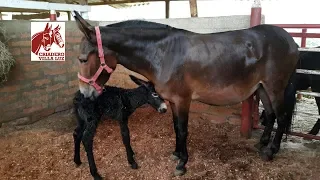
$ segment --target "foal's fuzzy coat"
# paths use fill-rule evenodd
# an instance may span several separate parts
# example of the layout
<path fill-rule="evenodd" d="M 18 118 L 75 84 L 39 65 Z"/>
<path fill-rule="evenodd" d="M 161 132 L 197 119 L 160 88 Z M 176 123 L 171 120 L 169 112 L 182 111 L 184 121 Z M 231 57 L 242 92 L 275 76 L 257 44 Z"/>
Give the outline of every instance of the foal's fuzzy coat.
<path fill-rule="evenodd" d="M 74 106 L 78 124 L 73 134 L 74 140 L 74 161 L 77 165 L 81 165 L 80 154 L 80 142 L 82 141 L 86 151 L 89 163 L 91 175 L 96 179 L 101 179 L 101 176 L 98 174 L 94 159 L 92 148 L 93 148 L 93 139 L 99 122 L 102 116 L 106 116 L 112 119 L 119 121 L 123 142 L 126 149 L 128 161 L 133 169 L 137 169 L 138 166 L 134 159 L 134 153 L 130 144 L 130 136 L 128 126 L 128 117 L 139 107 L 145 104 L 149 104 L 161 113 L 166 113 L 167 107 L 163 99 L 156 93 L 152 83 L 147 82 L 130 75 L 130 79 L 140 86 L 134 89 L 126 89 L 115 87 L 105 86 L 105 90 L 98 98 L 93 101 L 88 98 L 86 98 L 78 91 L 75 96 L 74 101 Z"/>

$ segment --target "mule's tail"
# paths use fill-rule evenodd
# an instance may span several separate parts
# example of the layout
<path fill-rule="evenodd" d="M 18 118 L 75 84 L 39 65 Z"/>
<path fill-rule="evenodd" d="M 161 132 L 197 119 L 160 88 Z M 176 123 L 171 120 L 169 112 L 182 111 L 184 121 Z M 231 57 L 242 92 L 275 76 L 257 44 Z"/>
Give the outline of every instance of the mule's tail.
<path fill-rule="evenodd" d="M 284 94 L 284 108 L 286 115 L 285 121 L 286 125 L 285 129 L 285 133 L 288 134 L 291 128 L 293 116 L 293 112 L 295 108 L 296 102 L 296 94 L 297 90 L 296 85 L 297 83 L 295 77 L 296 79 L 296 74 L 295 69 L 293 73 L 291 75 L 287 86 L 286 87 Z"/>

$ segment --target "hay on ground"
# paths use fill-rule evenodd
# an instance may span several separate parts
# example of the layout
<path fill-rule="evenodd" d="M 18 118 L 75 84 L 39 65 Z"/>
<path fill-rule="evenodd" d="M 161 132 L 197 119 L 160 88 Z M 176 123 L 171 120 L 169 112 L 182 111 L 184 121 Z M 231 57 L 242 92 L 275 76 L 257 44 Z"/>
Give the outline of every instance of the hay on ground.
<path fill-rule="evenodd" d="M 4 42 L 4 41 L 8 40 L 6 39 L 1 38 L 0 41 L 0 85 L 6 81 L 7 81 L 8 76 L 10 69 L 14 66 L 15 62 L 15 60 L 11 53 L 10 53 L 8 48 Z M 5 31 L 3 27 L 0 27 L 0 36 L 2 37 L 6 37 L 5 35 Z"/>

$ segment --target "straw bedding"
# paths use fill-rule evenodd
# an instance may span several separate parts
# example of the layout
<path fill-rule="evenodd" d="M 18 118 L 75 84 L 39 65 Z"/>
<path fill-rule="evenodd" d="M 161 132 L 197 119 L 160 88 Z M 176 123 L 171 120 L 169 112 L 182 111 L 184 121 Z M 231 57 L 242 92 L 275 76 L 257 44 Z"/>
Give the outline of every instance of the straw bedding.
<path fill-rule="evenodd" d="M 11 53 L 10 52 L 7 45 L 5 44 L 8 40 L 6 35 L 5 28 L 1 26 L 0 27 L 0 85 L 6 81 L 7 81 L 8 76 L 9 72 L 14 65 L 15 64 L 15 60 Z"/>

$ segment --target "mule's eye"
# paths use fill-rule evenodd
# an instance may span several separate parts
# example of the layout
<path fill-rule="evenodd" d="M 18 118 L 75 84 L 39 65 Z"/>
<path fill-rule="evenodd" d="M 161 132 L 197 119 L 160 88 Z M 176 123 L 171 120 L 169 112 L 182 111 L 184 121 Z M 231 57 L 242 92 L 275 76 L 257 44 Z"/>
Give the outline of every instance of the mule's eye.
<path fill-rule="evenodd" d="M 152 95 L 155 99 L 156 98 L 160 96 L 156 93 L 152 93 Z"/>

